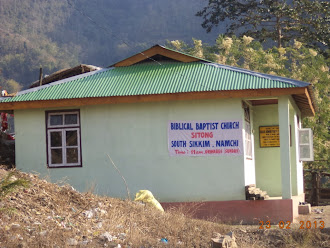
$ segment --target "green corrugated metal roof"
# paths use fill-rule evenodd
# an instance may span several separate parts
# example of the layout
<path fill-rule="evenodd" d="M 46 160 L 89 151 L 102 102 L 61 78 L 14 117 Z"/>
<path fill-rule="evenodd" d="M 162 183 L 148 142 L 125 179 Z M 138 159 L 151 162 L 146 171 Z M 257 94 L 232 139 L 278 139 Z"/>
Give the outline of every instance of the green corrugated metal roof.
<path fill-rule="evenodd" d="M 60 81 L 47 85 L 21 92 L 17 96 L 3 100 L 2 102 L 9 102 L 66 99 L 96 97 L 125 96 L 144 95 L 174 93 L 199 92 L 208 91 L 238 90 L 255 89 L 282 88 L 303 87 L 309 84 L 298 81 L 264 74 L 256 73 L 242 69 L 209 63 L 199 62 L 186 63 L 178 62 L 162 62 L 162 65 L 152 62 L 148 62 L 125 67 L 118 67 L 102 70 L 94 74 L 85 76 L 83 75 L 79 78 Z"/>

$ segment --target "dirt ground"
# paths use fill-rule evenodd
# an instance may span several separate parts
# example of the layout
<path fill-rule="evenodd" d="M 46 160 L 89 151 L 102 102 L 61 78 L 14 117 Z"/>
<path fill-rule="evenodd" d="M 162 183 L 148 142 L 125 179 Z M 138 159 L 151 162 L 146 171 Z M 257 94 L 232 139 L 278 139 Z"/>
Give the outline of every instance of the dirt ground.
<path fill-rule="evenodd" d="M 312 207 L 312 212 L 311 214 L 306 216 L 302 215 L 301 214 L 297 221 L 298 222 L 294 225 L 299 225 L 299 228 L 305 227 L 306 229 L 306 225 L 308 225 L 310 224 L 306 222 L 309 221 L 310 221 L 315 228 L 315 225 L 321 227 L 321 226 L 324 221 L 324 226 L 323 230 L 324 234 L 326 232 L 330 234 L 330 205 L 326 205 L 328 206 L 318 206 Z"/>
<path fill-rule="evenodd" d="M 325 228 L 321 230 L 319 221 L 325 221 L 325 227 L 329 227 L 330 206 L 314 207 L 311 215 L 302 217 L 288 229 L 282 229 L 277 226 L 273 226 L 269 229 L 259 229 L 260 226 L 230 225 L 206 221 L 191 219 L 185 209 L 176 210 L 163 213 L 153 208 L 140 203 L 131 201 L 99 196 L 89 193 L 79 193 L 68 185 L 61 186 L 47 182 L 35 175 L 18 172 L 12 180 L 23 178 L 30 182 L 30 186 L 21 188 L 1 198 L 1 180 L 7 175 L 7 171 L 0 169 L 0 247 L 121 247 L 211 247 L 211 239 L 216 233 L 225 234 L 232 230 L 238 247 L 330 247 L 330 235 Z M 303 221 L 305 226 L 308 221 L 312 222 L 310 228 L 301 229 L 298 221 Z M 316 220 L 318 226 L 312 226 Z"/>

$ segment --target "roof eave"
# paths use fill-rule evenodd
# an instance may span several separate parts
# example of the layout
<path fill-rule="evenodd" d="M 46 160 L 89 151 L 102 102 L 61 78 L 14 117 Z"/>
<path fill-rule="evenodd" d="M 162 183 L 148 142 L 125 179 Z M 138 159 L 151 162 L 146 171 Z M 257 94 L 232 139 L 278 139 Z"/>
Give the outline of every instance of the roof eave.
<path fill-rule="evenodd" d="M 42 108 L 78 107 L 88 105 L 110 104 L 127 103 L 151 102 L 186 100 L 207 99 L 232 98 L 261 97 L 275 97 L 283 95 L 291 95 L 295 98 L 299 98 L 297 104 L 299 108 L 304 116 L 313 116 L 315 112 L 312 101 L 310 98 L 307 87 L 300 87 L 298 88 L 254 89 L 248 90 L 237 90 L 215 91 L 193 92 L 180 93 L 160 94 L 145 95 L 123 96 L 98 97 L 86 98 L 63 99 L 51 100 L 26 101 L 12 102 L 0 102 L 0 111 L 5 110 L 33 109 Z"/>

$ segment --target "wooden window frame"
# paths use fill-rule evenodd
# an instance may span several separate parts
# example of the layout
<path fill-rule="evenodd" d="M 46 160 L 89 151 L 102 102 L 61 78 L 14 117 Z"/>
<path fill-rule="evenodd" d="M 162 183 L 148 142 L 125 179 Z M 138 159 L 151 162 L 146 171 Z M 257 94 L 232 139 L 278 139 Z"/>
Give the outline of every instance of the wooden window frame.
<path fill-rule="evenodd" d="M 50 111 L 46 111 L 45 115 L 46 127 L 46 135 L 47 167 L 50 168 L 63 168 L 82 167 L 81 140 L 81 134 L 80 109 L 75 109 L 73 110 L 66 110 Z M 53 132 L 62 132 L 62 162 L 61 164 L 51 164 L 51 145 L 50 134 Z M 78 148 L 78 163 L 67 163 L 66 152 L 66 148 Z M 77 146 L 67 146 L 66 142 L 66 131 L 72 131 L 77 130 Z M 63 125 L 50 125 L 50 115 L 63 115 Z M 65 124 L 64 122 L 66 114 L 77 114 L 77 124 Z"/>

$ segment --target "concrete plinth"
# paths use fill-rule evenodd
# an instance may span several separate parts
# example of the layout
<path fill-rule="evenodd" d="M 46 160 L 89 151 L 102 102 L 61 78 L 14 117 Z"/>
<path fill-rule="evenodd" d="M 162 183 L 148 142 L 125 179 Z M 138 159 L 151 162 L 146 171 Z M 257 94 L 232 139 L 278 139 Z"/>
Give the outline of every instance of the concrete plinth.
<path fill-rule="evenodd" d="M 298 211 L 297 207 L 292 199 L 276 199 L 274 200 L 259 200 L 255 201 L 251 200 L 223 201 L 199 202 L 166 202 L 161 203 L 165 211 L 169 209 L 177 209 L 195 218 L 201 219 L 212 220 L 235 224 L 237 223 L 248 224 L 261 224 L 258 222 L 262 221 L 265 223 L 269 221 L 277 226 L 280 221 L 286 222 L 287 221 L 293 222 L 294 218 L 297 217 Z"/>
<path fill-rule="evenodd" d="M 311 204 L 307 204 L 303 205 L 299 205 L 298 208 L 298 213 L 304 215 L 312 214 L 311 213 Z"/>

